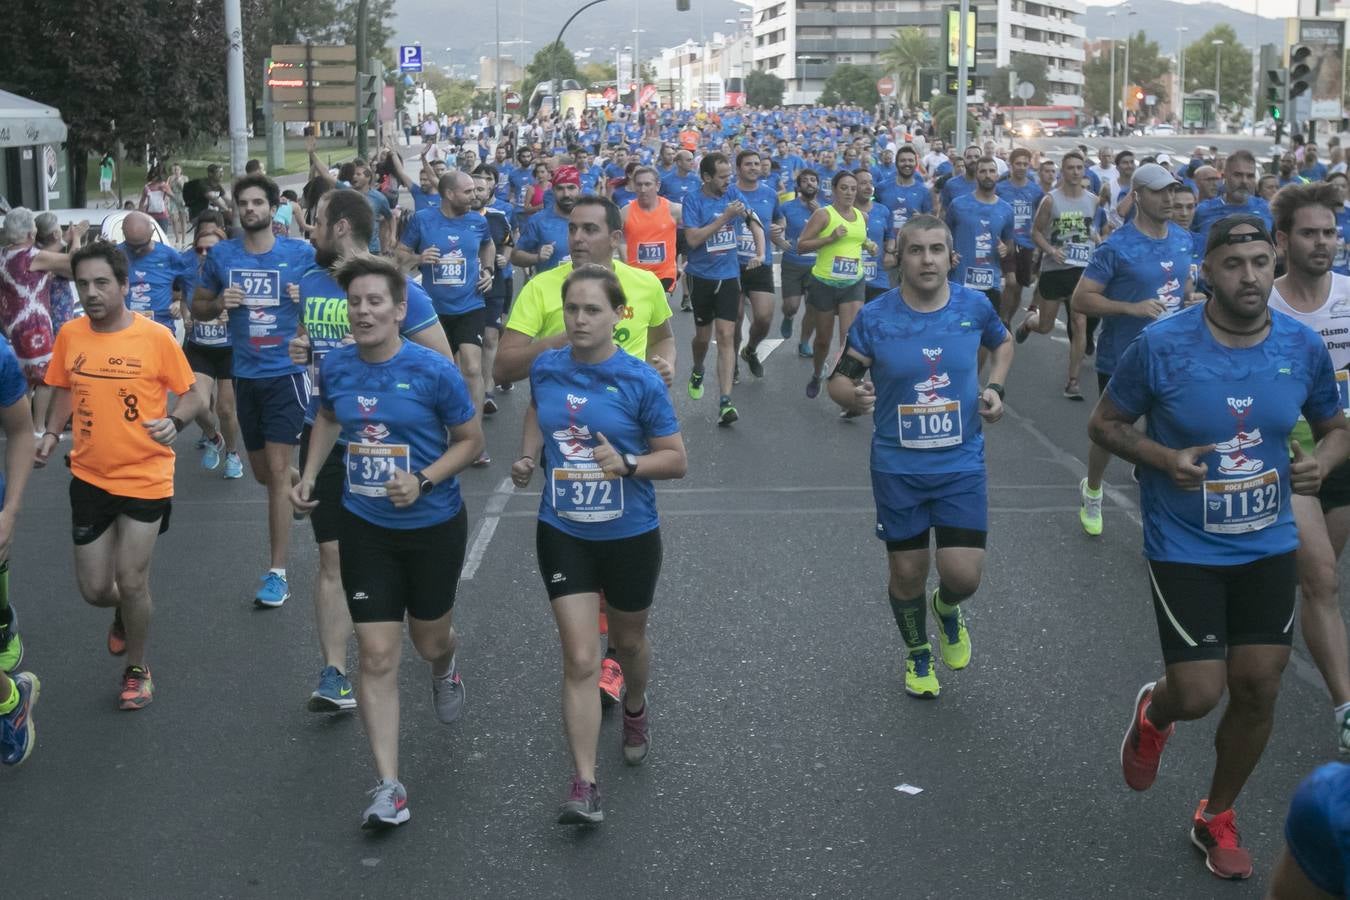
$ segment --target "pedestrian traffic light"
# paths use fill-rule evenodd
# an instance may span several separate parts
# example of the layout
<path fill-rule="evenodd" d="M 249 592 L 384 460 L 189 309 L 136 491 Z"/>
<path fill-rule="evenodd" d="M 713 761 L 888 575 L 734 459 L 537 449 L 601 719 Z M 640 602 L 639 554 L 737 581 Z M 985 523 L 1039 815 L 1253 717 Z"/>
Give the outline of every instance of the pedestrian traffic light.
<path fill-rule="evenodd" d="M 368 125 L 377 119 L 379 108 L 379 78 L 373 74 L 360 73 L 358 77 L 358 121 Z"/>
<path fill-rule="evenodd" d="M 1288 86 L 1288 70 L 1281 67 L 1266 68 L 1265 76 L 1265 96 L 1268 115 L 1274 122 L 1278 123 L 1284 120 Z"/>
<path fill-rule="evenodd" d="M 1303 43 L 1291 45 L 1290 50 L 1288 77 L 1288 95 L 1290 99 L 1298 97 L 1310 90 L 1313 79 L 1313 72 L 1311 64 L 1312 48 L 1309 44 Z"/>

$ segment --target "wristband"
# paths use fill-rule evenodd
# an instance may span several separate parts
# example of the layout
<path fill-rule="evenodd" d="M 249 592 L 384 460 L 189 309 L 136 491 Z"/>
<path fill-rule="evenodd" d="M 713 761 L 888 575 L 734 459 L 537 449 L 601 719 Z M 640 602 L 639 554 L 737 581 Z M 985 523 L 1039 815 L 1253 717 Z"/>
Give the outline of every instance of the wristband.
<path fill-rule="evenodd" d="M 988 382 L 985 387 L 988 390 L 992 390 L 999 396 L 1001 400 L 1005 399 L 1005 390 L 1002 384 L 994 382 Z"/>
<path fill-rule="evenodd" d="M 60 434 L 49 430 L 43 432 L 43 438 L 50 435 L 56 437 L 60 442 Z"/>
<path fill-rule="evenodd" d="M 177 432 L 183 431 L 184 423 L 176 416 L 171 415 L 167 417 L 174 425 Z"/>

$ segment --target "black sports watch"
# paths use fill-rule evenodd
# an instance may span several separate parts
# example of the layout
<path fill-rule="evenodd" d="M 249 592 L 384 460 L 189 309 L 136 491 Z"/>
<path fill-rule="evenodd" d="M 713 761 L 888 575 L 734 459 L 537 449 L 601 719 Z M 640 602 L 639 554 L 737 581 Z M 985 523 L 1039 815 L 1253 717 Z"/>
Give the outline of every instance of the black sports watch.
<path fill-rule="evenodd" d="M 434 489 L 435 485 L 421 470 L 414 474 L 418 481 L 421 496 L 428 494 Z"/>
<path fill-rule="evenodd" d="M 1003 385 L 992 381 L 986 384 L 985 389 L 992 390 L 999 396 L 1001 400 L 1005 399 L 1005 389 Z"/>
<path fill-rule="evenodd" d="M 625 477 L 630 477 L 636 473 L 638 466 L 638 461 L 636 456 L 631 453 L 624 453 L 622 458 L 627 468 L 625 473 Z"/>

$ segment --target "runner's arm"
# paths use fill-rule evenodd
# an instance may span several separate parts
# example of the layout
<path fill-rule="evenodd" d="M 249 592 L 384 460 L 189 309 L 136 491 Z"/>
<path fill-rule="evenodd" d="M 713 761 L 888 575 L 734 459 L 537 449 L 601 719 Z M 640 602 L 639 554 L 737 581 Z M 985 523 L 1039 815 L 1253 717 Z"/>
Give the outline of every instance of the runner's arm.
<path fill-rule="evenodd" d="M 413 182 L 407 174 L 404 168 L 402 159 L 400 154 L 390 146 L 390 152 L 389 157 L 393 171 L 394 176 L 404 188 L 411 190 L 413 186 Z M 425 156 L 423 156 L 423 164 L 426 165 Z"/>
<path fill-rule="evenodd" d="M 568 345 L 566 334 L 562 333 L 548 337 L 535 339 L 521 332 L 510 328 L 508 324 L 501 333 L 492 373 L 496 384 L 507 384 L 523 380 L 528 377 L 530 368 L 535 358 L 547 350 L 560 348 Z"/>
<path fill-rule="evenodd" d="M 658 325 L 648 328 L 647 345 L 647 361 L 655 367 L 665 377 L 668 371 L 673 373 L 676 366 L 677 347 L 670 318 Z M 665 370 L 651 362 L 658 358 L 669 367 Z"/>
<path fill-rule="evenodd" d="M 1129 462 L 1144 464 L 1170 474 L 1175 451 L 1147 437 L 1145 433 L 1133 427 L 1139 416 L 1123 412 L 1104 391 L 1092 414 L 1088 429 L 1091 440 L 1101 447 Z"/>
<path fill-rule="evenodd" d="M 1309 423 L 1316 442 L 1315 455 L 1320 465 L 1324 478 L 1350 458 L 1350 422 L 1339 412 L 1329 420 Z"/>
<path fill-rule="evenodd" d="M 535 406 L 532 402 L 527 409 L 522 425 L 522 435 L 518 459 L 529 459 L 533 461 L 538 461 L 543 447 L 543 436 L 538 424 L 537 413 Z"/>
<path fill-rule="evenodd" d="M 22 505 L 24 491 L 33 467 L 37 441 L 33 433 L 34 429 L 28 398 L 24 396 L 9 406 L 0 408 L 0 425 L 6 436 L 5 467 L 5 478 L 6 484 L 3 506 L 0 510 L 0 560 L 7 559 L 15 528 L 18 513 Z M 70 392 L 64 391 L 68 399 Z"/>
<path fill-rule="evenodd" d="M 1132 303 L 1112 300 L 1103 295 L 1105 285 L 1082 275 L 1073 293 L 1071 303 L 1074 312 L 1090 316 L 1138 315 L 1138 308 L 1144 303 Z"/>
<path fill-rule="evenodd" d="M 448 449 L 433 462 L 420 470 L 422 475 L 435 484 L 440 483 L 469 467 L 481 454 L 485 445 L 481 413 L 477 413 L 472 418 L 449 429 L 451 440 Z"/>
<path fill-rule="evenodd" d="M 1042 253 L 1059 259 L 1055 248 L 1050 240 L 1050 228 L 1052 217 L 1053 201 L 1047 194 L 1038 206 L 1036 214 L 1033 222 L 1032 235 L 1033 242 Z"/>
<path fill-rule="evenodd" d="M 671 435 L 648 438 L 649 453 L 636 457 L 637 467 L 632 474 L 650 480 L 662 480 L 683 478 L 687 472 L 687 455 L 680 432 Z"/>
<path fill-rule="evenodd" d="M 41 423 L 44 433 L 38 442 L 33 463 L 40 468 L 46 464 L 50 455 L 59 443 L 59 437 L 71 415 L 73 404 L 69 388 L 53 386 L 51 398 L 45 423 Z"/>
<path fill-rule="evenodd" d="M 686 226 L 685 230 L 686 242 L 688 246 L 693 247 L 704 244 L 710 236 L 733 218 L 733 214 L 729 212 L 730 207 L 727 207 L 716 217 L 706 225 L 697 228 Z"/>
<path fill-rule="evenodd" d="M 797 253 L 810 253 L 816 251 L 830 242 L 832 238 L 821 235 L 829 221 L 829 215 L 825 208 L 821 207 L 813 212 L 803 229 L 797 241 Z"/>
<path fill-rule="evenodd" d="M 67 253 L 61 253 L 45 250 L 40 250 L 30 264 L 30 268 L 35 270 L 49 272 L 71 280 L 73 276 L 70 264 L 71 255 Z"/>
<path fill-rule="evenodd" d="M 848 346 L 827 382 L 826 388 L 831 400 L 847 411 L 861 414 L 869 411 L 875 401 L 873 388 L 863 378 L 872 360 Z"/>

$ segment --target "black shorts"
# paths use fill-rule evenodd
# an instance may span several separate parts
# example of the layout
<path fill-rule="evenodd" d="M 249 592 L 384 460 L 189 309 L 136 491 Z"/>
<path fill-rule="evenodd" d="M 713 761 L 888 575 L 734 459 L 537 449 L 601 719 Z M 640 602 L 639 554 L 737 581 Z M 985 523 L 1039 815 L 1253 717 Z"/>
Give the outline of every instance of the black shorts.
<path fill-rule="evenodd" d="M 808 285 L 811 278 L 812 263 L 800 264 L 784 260 L 781 265 L 782 293 L 784 297 L 802 297 L 806 295 Z"/>
<path fill-rule="evenodd" d="M 666 294 L 669 295 L 672 291 L 676 281 L 674 278 L 661 278 L 659 279 Z"/>
<path fill-rule="evenodd" d="M 485 306 L 462 314 L 452 315 L 440 315 L 439 319 L 453 352 L 457 353 L 462 345 L 467 344 L 482 347 L 486 315 Z"/>
<path fill-rule="evenodd" d="M 299 443 L 308 399 L 306 376 L 300 372 L 286 375 L 260 378 L 234 378 L 237 417 L 240 433 L 245 449 L 250 452 L 262 451 L 267 443 L 295 446 Z"/>
<path fill-rule="evenodd" d="M 863 303 L 865 299 L 865 283 L 861 280 L 845 286 L 830 285 L 813 275 L 808 280 L 806 295 L 807 305 L 820 312 L 835 313 L 839 306 L 846 303 Z"/>
<path fill-rule="evenodd" d="M 864 290 L 864 301 L 869 302 L 889 292 L 891 288 L 876 287 L 871 285 L 865 285 Z"/>
<path fill-rule="evenodd" d="M 1041 297 L 1048 301 L 1061 302 L 1067 302 L 1071 297 L 1085 269 L 1077 267 L 1062 269 L 1041 271 L 1039 282 L 1039 292 Z"/>
<path fill-rule="evenodd" d="M 1248 645 L 1291 645 L 1298 578 L 1295 551 L 1239 565 L 1211 566 L 1184 563 L 1149 561 L 1150 585 L 1165 664 L 1226 658 L 1229 646 Z"/>
<path fill-rule="evenodd" d="M 709 325 L 716 319 L 733 322 L 738 321 L 741 292 L 739 279 L 710 280 L 691 275 L 686 276 L 695 324 L 699 326 Z"/>
<path fill-rule="evenodd" d="M 988 300 L 995 311 L 999 311 L 1001 307 L 1001 295 L 1000 291 L 993 289 L 980 291 Z"/>
<path fill-rule="evenodd" d="M 684 228 L 678 228 L 676 234 L 676 251 L 677 257 L 687 257 L 689 251 Z"/>
<path fill-rule="evenodd" d="M 754 292 L 769 293 L 775 293 L 773 270 L 771 265 L 762 264 L 753 269 L 741 268 L 740 277 L 742 295 Z"/>
<path fill-rule="evenodd" d="M 1003 269 L 1005 273 L 1011 273 L 1015 278 L 1018 285 L 1022 287 L 1028 287 L 1034 279 L 1034 265 L 1036 249 L 1014 244 L 1008 255 L 1004 260 Z"/>
<path fill-rule="evenodd" d="M 484 328 L 491 328 L 500 333 L 503 326 L 506 309 L 506 297 L 502 296 L 493 297 L 489 296 L 485 298 L 484 315 Z"/>
<path fill-rule="evenodd" d="M 1111 376 L 1112 375 L 1098 371 L 1096 374 L 1099 396 L 1104 394 L 1109 383 Z"/>
<path fill-rule="evenodd" d="M 159 535 L 168 530 L 171 512 L 171 498 L 145 499 L 120 496 L 73 476 L 68 489 L 72 513 L 72 535 L 75 546 L 84 546 L 95 542 L 121 515 L 145 523 L 159 522 Z"/>
<path fill-rule="evenodd" d="M 572 536 L 540 520 L 536 529 L 536 544 L 540 573 L 551 601 L 571 594 L 602 593 L 608 606 L 624 612 L 641 612 L 652 606 L 663 555 L 659 528 L 633 537 L 607 540 L 588 540 Z"/>
<path fill-rule="evenodd" d="M 206 376 L 217 381 L 232 379 L 232 358 L 233 352 L 231 346 L 206 346 L 188 340 L 184 348 L 186 357 L 192 372 Z"/>
<path fill-rule="evenodd" d="M 1328 474 L 1323 480 L 1318 495 L 1323 513 L 1346 506 L 1350 506 L 1350 463 L 1343 463 Z"/>
<path fill-rule="evenodd" d="M 405 617 L 431 622 L 446 615 L 453 607 L 467 543 L 467 512 L 462 508 L 456 516 L 440 524 L 414 529 L 390 529 L 371 523 L 343 507 L 341 513 L 339 543 L 341 577 L 353 623 L 403 621 Z"/>
<path fill-rule="evenodd" d="M 316 543 L 324 543 L 339 540 L 343 487 L 346 475 L 345 452 L 341 443 L 336 443 L 319 470 L 311 499 L 318 500 L 318 505 L 308 514 Z M 313 427 L 306 423 L 302 432 L 299 455 L 299 466 L 302 473 L 306 464 Z"/>

